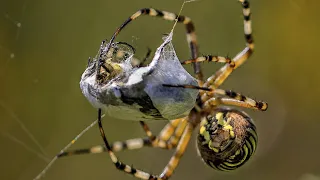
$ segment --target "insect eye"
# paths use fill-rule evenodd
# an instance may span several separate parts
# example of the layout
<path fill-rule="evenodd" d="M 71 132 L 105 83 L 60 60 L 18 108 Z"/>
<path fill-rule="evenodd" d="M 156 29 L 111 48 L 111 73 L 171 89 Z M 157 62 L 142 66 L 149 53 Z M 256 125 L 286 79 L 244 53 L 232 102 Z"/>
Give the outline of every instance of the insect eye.
<path fill-rule="evenodd" d="M 215 169 L 223 171 L 228 171 L 236 169 L 244 164 L 251 158 L 254 153 L 256 149 L 258 137 L 257 139 L 256 128 L 251 118 L 245 113 L 241 111 L 224 107 L 218 109 L 213 113 L 202 121 L 200 129 L 197 140 L 197 147 L 198 153 L 206 164 Z"/>
<path fill-rule="evenodd" d="M 112 62 L 120 63 L 126 60 L 132 55 L 135 53 L 135 49 L 130 44 L 123 42 L 117 42 L 112 44 L 112 47 L 109 52 L 112 53 L 107 57 L 110 57 Z"/>

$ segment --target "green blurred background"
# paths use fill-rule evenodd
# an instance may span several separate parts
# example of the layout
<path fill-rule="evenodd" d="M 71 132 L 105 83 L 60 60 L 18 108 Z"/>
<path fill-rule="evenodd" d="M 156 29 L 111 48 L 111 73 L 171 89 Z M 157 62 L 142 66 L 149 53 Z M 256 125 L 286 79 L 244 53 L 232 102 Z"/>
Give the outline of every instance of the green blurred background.
<path fill-rule="evenodd" d="M 115 29 L 129 16 L 141 7 L 152 7 L 177 13 L 182 5 L 182 0 L 137 0 L 133 1 L 123 0 L 112 1 L 106 0 L 84 1 L 0 0 L 0 133 L 0 180 L 28 180 L 33 178 L 48 164 L 18 142 L 22 142 L 29 148 L 41 153 L 16 120 L 19 119 L 43 147 L 47 157 L 51 159 L 56 154 L 74 137 L 96 118 L 96 111 L 87 101 L 81 93 L 79 86 L 80 77 L 86 65 L 88 57 L 95 55 L 102 39 L 110 38 Z M 320 179 L 320 162 L 319 119 L 318 108 L 320 88 L 319 83 L 320 73 L 318 69 L 320 62 L 318 58 L 320 37 L 319 9 L 320 0 L 251 0 L 254 38 L 256 45 L 256 52 L 243 66 L 235 71 L 222 88 L 231 89 L 257 99 L 267 101 L 270 107 L 266 113 L 246 110 L 254 119 L 258 127 L 259 143 L 257 153 L 251 161 L 239 170 L 229 173 L 217 172 L 204 165 L 196 153 L 194 136 L 172 179 L 177 180 L 185 179 L 246 180 L 305 180 Z M 182 14 L 190 16 L 195 23 L 201 54 L 234 55 L 244 48 L 244 44 L 241 5 L 234 0 L 202 0 L 186 4 Z M 134 179 L 132 177 L 116 170 L 110 160 L 107 154 L 75 156 L 58 160 L 47 173 L 43 180 L 64 179 Z M 120 35 L 118 39 L 130 43 L 136 47 L 138 56 L 143 57 L 148 46 L 154 50 L 161 44 L 161 35 L 170 31 L 173 23 L 159 19 L 147 17 L 141 17 L 127 27 Z M 167 162 L 172 152 L 156 149 L 146 149 L 117 153 L 122 161 L 150 172 L 159 173 Z M 145 136 L 138 123 L 130 121 L 122 121 L 105 116 L 104 125 L 108 138 L 112 141 Z M 181 60 L 190 58 L 183 25 L 178 25 L 175 31 L 173 42 Z M 72 147 L 72 149 L 87 147 L 103 143 L 96 126 Z M 205 64 L 204 71 L 207 77 L 222 65 L 216 64 Z M 166 122 L 149 122 L 150 126 L 156 133 Z M 191 67 L 186 67 L 191 73 Z"/>

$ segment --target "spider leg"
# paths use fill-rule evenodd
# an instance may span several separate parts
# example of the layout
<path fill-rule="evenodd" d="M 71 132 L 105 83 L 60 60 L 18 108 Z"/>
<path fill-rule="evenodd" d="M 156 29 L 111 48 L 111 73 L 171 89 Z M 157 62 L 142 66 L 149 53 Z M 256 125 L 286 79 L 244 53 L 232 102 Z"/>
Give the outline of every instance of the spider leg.
<path fill-rule="evenodd" d="M 181 123 L 183 119 L 178 119 L 170 122 L 166 125 L 157 137 L 154 136 L 147 125 L 142 120 L 140 123 L 143 127 L 143 128 L 147 135 L 148 136 L 144 138 L 140 138 L 130 139 L 123 141 L 119 141 L 113 142 L 110 146 L 113 152 L 117 152 L 125 150 L 130 150 L 139 149 L 145 147 L 157 147 L 165 149 L 171 149 L 175 147 L 182 134 L 181 129 L 185 129 L 186 123 Z M 79 149 L 68 151 L 63 151 L 57 155 L 58 158 L 76 155 L 93 154 L 97 154 L 102 153 L 108 151 L 105 145 L 98 145 L 88 148 Z"/>
<path fill-rule="evenodd" d="M 172 174 L 178 165 L 181 158 L 185 151 L 191 137 L 194 128 L 194 124 L 188 123 L 187 124 L 180 139 L 176 149 L 168 164 L 165 167 L 163 171 L 160 176 L 153 175 L 144 171 L 137 169 L 125 164 L 118 160 L 117 156 L 114 153 L 111 146 L 109 144 L 105 135 L 101 120 L 101 114 L 102 110 L 100 108 L 98 111 L 98 123 L 101 136 L 105 144 L 105 146 L 110 157 L 116 168 L 122 171 L 132 175 L 138 178 L 147 180 L 160 179 L 168 179 Z"/>
<path fill-rule="evenodd" d="M 175 148 L 177 145 L 179 141 L 180 140 L 183 133 L 187 125 L 187 121 L 186 120 L 182 120 L 179 125 L 176 129 L 174 135 L 170 137 L 169 141 L 166 143 L 171 146 L 173 147 L 171 148 Z"/>
<path fill-rule="evenodd" d="M 253 52 L 254 46 L 252 34 L 251 21 L 250 16 L 251 18 L 251 14 L 248 0 L 240 0 L 238 1 L 242 3 L 243 10 L 244 24 L 244 31 L 246 42 L 246 47 L 232 59 L 233 63 L 228 63 L 218 70 L 214 75 L 207 79 L 206 83 L 203 85 L 206 87 L 210 87 L 208 86 L 215 88 L 215 87 L 219 87 L 232 72 L 233 70 L 237 68 L 241 65 L 250 57 Z"/>
<path fill-rule="evenodd" d="M 166 149 L 171 149 L 176 147 L 180 139 L 187 124 L 187 121 L 184 119 L 178 119 L 171 122 L 170 122 L 163 128 L 158 137 L 158 139 L 155 146 Z"/>
<path fill-rule="evenodd" d="M 155 140 L 156 138 L 156 136 L 154 136 L 149 127 L 144 121 L 140 121 L 140 124 L 145 132 L 147 136 L 150 140 L 151 142 Z"/>
<path fill-rule="evenodd" d="M 138 178 L 146 180 L 154 179 L 158 179 L 158 177 L 154 175 L 150 174 L 146 172 L 132 167 L 123 163 L 124 162 L 119 161 L 117 157 L 114 153 L 105 135 L 105 133 L 102 124 L 101 118 L 101 114 L 102 110 L 100 109 L 98 109 L 98 123 L 101 136 L 103 140 L 108 153 L 110 157 L 116 168 L 124 172 L 132 175 Z"/>
<path fill-rule="evenodd" d="M 176 85 L 164 84 L 162 85 L 168 87 L 185 88 L 194 89 L 198 89 L 204 92 L 206 92 L 201 95 L 201 102 L 208 103 L 213 103 L 213 105 L 215 105 L 214 103 L 217 103 L 217 99 L 216 101 L 215 99 L 211 102 L 210 97 L 211 99 L 217 95 L 230 97 L 228 98 L 219 98 L 219 100 L 223 101 L 225 105 L 232 105 L 250 108 L 257 109 L 263 111 L 267 110 L 268 106 L 269 105 L 265 102 L 261 101 L 256 101 L 239 93 L 235 92 L 231 90 L 216 89 L 205 87 L 196 86 L 190 85 Z"/>
<path fill-rule="evenodd" d="M 220 103 L 217 101 L 225 102 L 222 104 L 228 105 L 232 105 L 256 109 L 263 111 L 267 110 L 268 106 L 269 105 L 265 102 L 261 101 L 256 101 L 239 93 L 235 92 L 231 90 L 216 89 L 191 85 L 177 85 L 163 84 L 163 86 L 170 87 L 181 88 L 198 89 L 203 91 L 207 93 L 201 96 L 201 101 L 205 103 L 210 104 L 210 103 L 215 106 L 219 104 L 214 104 L 216 103 Z M 216 95 L 225 96 L 229 97 L 227 98 L 215 98 Z"/>
<path fill-rule="evenodd" d="M 169 179 L 178 165 L 180 160 L 184 153 L 191 137 L 194 128 L 193 124 L 189 123 L 187 123 L 187 124 L 180 139 L 176 149 L 169 162 L 165 167 L 160 176 L 158 176 L 162 179 Z"/>
<path fill-rule="evenodd" d="M 150 16 L 159 17 L 169 21 L 176 21 L 176 19 L 178 23 L 182 23 L 185 25 L 186 29 L 187 39 L 191 52 L 191 58 L 195 60 L 198 56 L 198 51 L 197 40 L 195 32 L 195 28 L 193 23 L 189 17 L 183 16 L 182 15 L 178 16 L 179 15 L 170 12 L 157 10 L 158 9 L 148 8 L 143 8 L 138 11 L 129 17 L 115 32 L 106 48 L 106 51 L 109 51 L 110 48 L 112 43 L 116 37 L 124 27 L 128 25 L 129 23 L 137 18 L 142 15 L 146 15 Z M 194 67 L 194 71 L 196 75 L 196 76 L 201 86 L 203 83 L 203 75 L 199 63 L 195 63 L 193 67 Z"/>
<path fill-rule="evenodd" d="M 264 111 L 266 111 L 268 107 L 268 103 L 261 101 L 257 101 L 243 95 L 230 90 L 229 90 L 216 89 L 202 97 L 204 104 L 204 109 L 208 109 L 209 110 L 219 105 L 229 105 L 254 109 Z M 226 96 L 228 97 L 213 97 L 216 95 Z M 211 97 L 211 98 L 208 97 L 212 96 Z"/>
<path fill-rule="evenodd" d="M 179 141 L 184 129 L 186 126 L 186 121 L 182 118 L 180 119 L 178 119 L 170 121 L 167 124 L 161 131 L 157 137 L 153 135 L 153 134 L 150 129 L 145 122 L 141 121 L 140 122 L 140 123 L 147 135 L 151 143 L 152 147 L 159 147 L 165 149 L 171 149 L 176 147 L 178 141 Z"/>
<path fill-rule="evenodd" d="M 186 60 L 180 63 L 183 65 L 189 64 L 197 62 L 214 62 L 225 63 L 229 64 L 229 66 L 233 67 L 235 66 L 235 62 L 233 61 L 228 57 L 216 56 L 211 55 L 207 55 L 205 56 L 201 56 L 195 59 Z"/>
<path fill-rule="evenodd" d="M 117 141 L 111 144 L 110 146 L 113 152 L 117 152 L 125 150 L 130 150 L 139 149 L 146 146 L 152 146 L 152 144 L 149 138 L 147 137 L 145 138 L 141 138 L 131 139 L 124 141 Z M 101 153 L 106 152 L 108 151 L 105 145 L 97 145 L 89 148 L 79 149 L 68 151 L 66 151 L 57 155 L 58 158 L 76 155 L 93 154 L 97 154 Z"/>

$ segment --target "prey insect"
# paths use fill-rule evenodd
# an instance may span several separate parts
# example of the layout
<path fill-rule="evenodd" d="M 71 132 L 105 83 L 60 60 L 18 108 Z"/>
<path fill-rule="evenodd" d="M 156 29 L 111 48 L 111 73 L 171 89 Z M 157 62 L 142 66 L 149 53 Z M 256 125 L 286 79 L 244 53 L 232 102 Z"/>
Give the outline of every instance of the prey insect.
<path fill-rule="evenodd" d="M 107 113 L 116 118 L 121 119 L 127 119 L 140 121 L 153 120 L 170 120 L 187 116 L 190 111 L 193 107 L 198 94 L 198 90 L 169 88 L 163 86 L 163 84 L 178 84 L 185 83 L 197 85 L 197 81 L 185 70 L 178 60 L 171 44 L 171 35 L 158 49 L 151 63 L 147 66 L 138 65 L 139 67 L 133 66 L 133 60 L 134 51 L 128 51 L 128 45 L 123 43 L 111 43 L 112 48 L 107 51 L 104 49 L 110 45 L 103 42 L 96 58 L 89 62 L 87 68 L 83 74 L 80 82 L 80 86 L 83 93 L 87 98 L 95 107 L 104 109 Z M 127 55 L 120 53 L 120 57 L 124 56 L 124 58 L 118 58 L 117 53 L 124 51 Z M 99 73 L 100 80 L 95 79 Z M 98 65 L 102 62 L 100 69 Z M 96 70 L 98 66 L 99 71 Z"/>
<path fill-rule="evenodd" d="M 249 2 L 245 0 L 239 0 L 242 5 L 244 20 L 244 31 L 246 42 L 246 47 L 232 59 L 227 57 L 209 56 L 198 57 L 198 50 L 194 26 L 190 18 L 172 13 L 149 8 L 141 9 L 128 18 L 116 31 L 108 43 L 103 42 L 97 57 L 93 61 L 89 61 L 88 67 L 81 80 L 81 87 L 84 94 L 93 105 L 98 108 L 98 122 L 101 135 L 104 142 L 104 146 L 96 146 L 91 148 L 61 153 L 57 157 L 62 157 L 77 154 L 108 152 L 111 159 L 117 169 L 141 179 L 169 179 L 178 165 L 184 153 L 195 128 L 200 125 L 197 141 L 198 152 L 204 162 L 212 168 L 223 171 L 228 171 L 236 169 L 246 163 L 255 152 L 258 138 L 253 120 L 244 112 L 228 106 L 235 106 L 264 111 L 269 107 L 265 102 L 257 101 L 238 93 L 229 90 L 217 89 L 235 69 L 242 65 L 252 54 L 254 47 L 252 35 Z M 171 46 L 172 31 L 158 49 L 152 61 L 148 66 L 138 68 L 128 74 L 125 69 L 131 66 L 112 62 L 112 58 L 108 57 L 108 53 L 112 51 L 115 38 L 125 26 L 141 15 L 161 17 L 166 20 L 181 22 L 187 27 L 187 38 L 191 51 L 192 59 L 183 62 L 180 64 L 193 64 L 197 82 L 183 71 L 176 64 L 175 66 L 182 75 L 186 76 L 187 81 L 181 81 L 177 77 L 169 83 L 162 81 L 167 79 L 166 75 L 152 83 L 168 94 L 151 94 L 140 88 L 148 85 L 146 79 L 158 69 L 156 64 L 164 63 L 161 58 L 166 53 L 165 49 Z M 110 106 L 125 106 L 134 113 L 133 119 L 139 121 L 146 133 L 147 137 L 109 144 L 102 125 L 102 107 L 111 102 L 116 103 Z M 174 153 L 168 163 L 158 176 L 132 167 L 120 161 L 114 153 L 125 149 L 137 149 L 147 146 L 169 149 L 174 149 Z M 179 97 L 188 96 L 193 103 L 191 108 L 186 105 L 184 99 L 182 99 L 183 110 L 175 113 L 159 109 L 155 104 L 163 102 L 167 95 L 171 96 L 173 104 L 178 101 L 171 92 L 178 93 Z M 226 64 L 204 82 L 199 62 L 222 62 Z M 172 119 L 162 130 L 159 135 L 155 136 L 144 121 L 151 119 Z M 136 89 L 122 93 L 123 84 L 136 85 L 144 85 Z M 131 95 L 132 91 L 139 98 L 125 101 L 128 97 L 122 95 Z M 147 104 L 138 103 L 148 97 Z M 158 97 L 159 102 L 153 101 L 152 97 Z M 106 85 L 111 85 L 108 90 L 104 89 Z M 174 73 L 170 69 L 166 69 L 168 73 Z M 123 83 L 115 82 L 122 78 Z M 108 92 L 102 97 L 101 92 Z M 155 106 L 150 109 L 150 102 Z M 128 106 L 129 101 L 132 106 Z"/>

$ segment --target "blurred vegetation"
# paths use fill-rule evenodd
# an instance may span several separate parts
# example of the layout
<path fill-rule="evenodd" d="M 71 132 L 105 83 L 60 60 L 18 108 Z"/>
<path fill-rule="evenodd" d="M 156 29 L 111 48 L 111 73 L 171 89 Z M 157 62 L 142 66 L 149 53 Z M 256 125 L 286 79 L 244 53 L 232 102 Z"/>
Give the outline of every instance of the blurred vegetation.
<path fill-rule="evenodd" d="M 40 152 L 35 144 L 31 141 L 15 119 L 19 118 L 44 148 L 49 159 L 58 153 L 67 143 L 96 118 L 96 111 L 82 95 L 79 86 L 80 77 L 86 65 L 88 56 L 94 56 L 102 39 L 110 38 L 115 29 L 129 16 L 141 7 L 151 7 L 174 12 L 179 12 L 182 1 L 162 0 L 144 0 L 136 1 L 116 0 L 76 1 L 0 0 L 0 100 L 3 105 L 0 109 L 0 160 L 0 179 L 5 180 L 32 179 L 44 168 L 47 163 L 12 139 L 14 137 L 23 142 L 29 147 Z M 172 179 L 202 179 L 275 180 L 316 179 L 320 172 L 320 163 L 318 155 L 320 151 L 318 105 L 320 89 L 319 82 L 320 74 L 318 57 L 320 37 L 319 13 L 320 1 L 314 0 L 273 0 L 263 1 L 251 0 L 252 19 L 256 50 L 253 56 L 240 68 L 236 70 L 223 86 L 224 89 L 231 89 L 257 99 L 267 101 L 271 107 L 265 112 L 246 111 L 254 118 L 258 128 L 259 144 L 256 155 L 246 166 L 234 172 L 228 173 L 217 172 L 204 165 L 196 154 L 194 138 L 191 143 Z M 233 56 L 245 46 L 243 35 L 241 7 L 235 0 L 201 0 L 196 2 L 186 4 L 182 14 L 191 17 L 195 24 L 201 53 Z M 129 176 L 117 171 L 113 166 L 107 154 L 77 156 L 58 160 L 48 172 L 43 180 L 60 179 L 134 179 Z M 141 17 L 127 27 L 120 35 L 118 39 L 130 43 L 138 49 L 137 55 L 143 58 L 148 46 L 154 50 L 161 42 L 161 35 L 170 31 L 173 23 L 149 17 Z M 121 160 L 150 172 L 158 173 L 162 170 L 172 152 L 147 148 L 136 151 L 129 151 L 118 153 Z M 138 123 L 130 121 L 121 121 L 105 116 L 104 122 L 108 138 L 112 141 L 144 136 L 144 134 Z M 185 36 L 184 27 L 177 25 L 173 41 L 180 60 L 190 58 Z M 98 130 L 94 128 L 72 148 L 88 147 L 102 143 Z M 221 65 L 217 64 L 207 64 L 203 68 L 206 76 L 210 75 Z M 166 122 L 150 122 L 151 128 L 158 132 Z"/>

